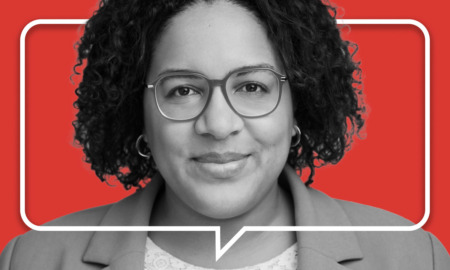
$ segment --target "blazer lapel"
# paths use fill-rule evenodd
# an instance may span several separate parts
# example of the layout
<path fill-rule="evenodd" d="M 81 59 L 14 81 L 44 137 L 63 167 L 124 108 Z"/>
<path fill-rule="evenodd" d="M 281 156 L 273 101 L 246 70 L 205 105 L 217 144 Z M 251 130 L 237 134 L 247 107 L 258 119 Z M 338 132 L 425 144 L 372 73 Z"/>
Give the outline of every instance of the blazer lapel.
<path fill-rule="evenodd" d="M 298 264 L 297 269 L 302 270 L 348 270 L 351 269 L 341 264 L 332 258 L 328 257 L 328 256 L 323 254 L 318 251 L 308 248 L 303 248 L 298 250 Z"/>
<path fill-rule="evenodd" d="M 355 232 L 297 232 L 298 256 L 298 269 L 305 270 L 342 270 L 349 269 L 340 263 L 345 261 L 362 259 L 363 256 Z M 93 234 L 83 257 L 83 262 L 105 265 L 104 270 L 116 270 L 120 269 L 139 270 L 144 269 L 145 246 L 147 235 L 147 231 L 137 232 L 116 231 L 112 232 L 98 231 Z M 287 165 L 280 177 L 280 181 L 288 185 L 292 193 L 295 209 L 295 221 L 297 226 L 322 226 L 326 225 L 339 226 L 352 226 L 345 212 L 337 202 L 320 192 L 310 188 L 306 188 L 294 170 Z M 145 188 L 111 206 L 99 225 L 104 226 L 147 226 L 150 218 L 153 204 L 163 184 L 162 178 L 157 174 Z"/>
<path fill-rule="evenodd" d="M 145 245 L 148 231 L 96 231 L 93 235 L 83 256 L 83 262 L 105 265 L 107 269 L 113 270 L 118 269 L 140 270 L 144 269 Z M 98 226 L 148 226 L 153 204 L 164 180 L 157 174 L 145 188 L 138 191 L 134 194 L 112 205 Z"/>
<path fill-rule="evenodd" d="M 115 260 L 114 260 L 108 265 L 101 269 L 103 270 L 122 270 L 126 269 L 127 270 L 143 270 L 144 268 L 144 258 L 145 254 L 141 253 L 131 253 L 129 254 L 122 256 L 124 257 L 119 257 Z"/>
<path fill-rule="evenodd" d="M 297 232 L 298 256 L 298 269 L 307 270 L 317 270 L 348 269 L 339 262 L 362 259 L 363 255 L 356 236 L 355 232 L 301 232 Z M 296 173 L 290 166 L 286 166 L 279 180 L 288 183 L 294 202 L 296 226 L 350 226 L 352 225 L 343 209 L 335 200 L 320 192 L 305 186 Z"/>

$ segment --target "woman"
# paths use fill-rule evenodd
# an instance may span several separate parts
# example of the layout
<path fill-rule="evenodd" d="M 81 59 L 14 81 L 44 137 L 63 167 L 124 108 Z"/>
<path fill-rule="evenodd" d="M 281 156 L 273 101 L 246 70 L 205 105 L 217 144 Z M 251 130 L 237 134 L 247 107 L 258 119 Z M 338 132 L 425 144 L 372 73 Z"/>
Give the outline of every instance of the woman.
<path fill-rule="evenodd" d="M 76 138 L 83 146 L 88 161 L 101 180 L 107 175 L 116 175 L 126 188 L 141 185 L 146 178 L 152 178 L 145 188 L 117 203 L 73 214 L 48 223 L 55 226 L 75 225 L 221 226 L 222 243 L 227 242 L 242 226 L 363 225 L 410 225 L 406 220 L 384 211 L 348 202 L 334 200 L 304 185 L 294 171 L 308 167 L 312 170 L 307 185 L 312 183 L 315 168 L 318 164 L 337 163 L 350 145 L 352 137 L 363 125 L 360 83 L 354 75 L 360 71 L 348 50 L 349 42 L 342 41 L 330 8 L 318 1 L 146 1 L 142 0 L 128 1 L 111 0 L 102 2 L 100 9 L 88 22 L 79 47 L 79 65 L 87 60 L 75 105 L 79 110 L 75 123 Z M 425 232 L 248 232 L 219 260 L 215 261 L 215 235 L 209 232 L 152 232 L 31 232 L 12 241 L 4 251 L 0 260 L 1 269 L 274 269 L 448 269 L 450 258 L 437 239 Z"/>

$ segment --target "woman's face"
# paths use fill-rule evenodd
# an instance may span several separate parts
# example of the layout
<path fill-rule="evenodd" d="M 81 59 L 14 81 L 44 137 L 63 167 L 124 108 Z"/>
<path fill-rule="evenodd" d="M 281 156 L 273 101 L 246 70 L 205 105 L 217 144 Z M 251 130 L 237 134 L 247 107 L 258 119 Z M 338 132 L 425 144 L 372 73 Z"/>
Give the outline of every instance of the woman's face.
<path fill-rule="evenodd" d="M 236 217 L 247 212 L 260 203 L 268 193 L 276 187 L 278 177 L 286 162 L 292 136 L 295 134 L 291 96 L 289 85 L 285 82 L 279 106 L 271 114 L 257 118 L 244 118 L 236 114 L 229 106 L 219 87 L 213 88 L 210 103 L 199 117 L 186 121 L 175 121 L 167 119 L 161 115 L 156 104 L 153 89 L 147 89 L 144 96 L 145 130 L 146 139 L 159 170 L 166 182 L 169 193 L 177 200 L 203 215 L 217 219 Z M 283 68 L 265 32 L 264 28 L 251 13 L 239 6 L 223 1 L 217 1 L 212 4 L 198 3 L 174 17 L 157 42 L 147 78 L 147 82 L 152 82 L 162 73 L 172 70 L 186 70 L 202 74 L 211 79 L 222 79 L 231 71 L 246 66 L 273 66 L 277 72 L 284 74 Z"/>

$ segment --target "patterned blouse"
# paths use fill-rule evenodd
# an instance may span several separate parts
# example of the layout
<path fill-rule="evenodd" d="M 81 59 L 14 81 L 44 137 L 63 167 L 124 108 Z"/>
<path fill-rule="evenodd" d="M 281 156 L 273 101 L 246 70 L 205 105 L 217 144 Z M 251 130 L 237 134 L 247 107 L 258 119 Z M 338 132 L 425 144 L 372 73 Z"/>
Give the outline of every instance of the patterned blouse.
<path fill-rule="evenodd" d="M 183 270 L 187 269 L 192 270 L 213 270 L 215 269 L 196 266 L 183 261 L 173 256 L 156 245 L 151 239 L 147 237 L 145 253 L 145 265 L 144 270 Z M 289 270 L 296 269 L 297 263 L 297 245 L 295 244 L 288 248 L 282 253 L 275 257 L 265 262 L 256 265 L 243 267 L 244 268 L 235 268 L 232 270 Z"/>

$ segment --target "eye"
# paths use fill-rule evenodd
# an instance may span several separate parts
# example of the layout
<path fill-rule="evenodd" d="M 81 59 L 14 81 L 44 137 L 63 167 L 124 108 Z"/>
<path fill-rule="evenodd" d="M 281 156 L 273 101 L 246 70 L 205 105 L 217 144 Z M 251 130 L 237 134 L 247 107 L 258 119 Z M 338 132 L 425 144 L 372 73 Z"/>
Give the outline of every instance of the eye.
<path fill-rule="evenodd" d="M 183 86 L 182 87 L 178 87 L 172 90 L 171 92 L 173 96 L 179 96 L 177 97 L 183 96 L 196 95 L 200 94 L 199 92 L 189 87 Z"/>
<path fill-rule="evenodd" d="M 255 92 L 261 89 L 260 88 L 258 85 L 254 84 L 248 84 L 244 86 L 244 89 L 248 92 Z"/>
<path fill-rule="evenodd" d="M 248 83 L 244 83 L 246 84 L 240 86 L 235 92 L 249 93 L 253 93 L 257 94 L 258 93 L 263 93 L 268 91 L 261 85 L 257 83 L 251 82 Z"/>

